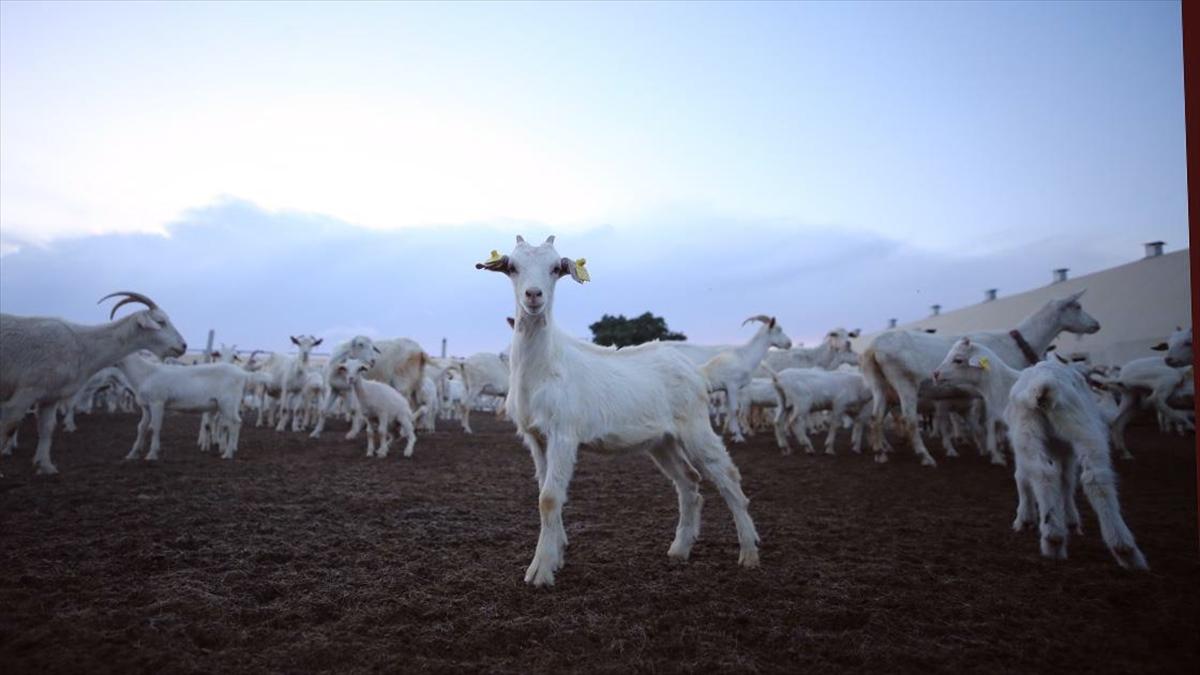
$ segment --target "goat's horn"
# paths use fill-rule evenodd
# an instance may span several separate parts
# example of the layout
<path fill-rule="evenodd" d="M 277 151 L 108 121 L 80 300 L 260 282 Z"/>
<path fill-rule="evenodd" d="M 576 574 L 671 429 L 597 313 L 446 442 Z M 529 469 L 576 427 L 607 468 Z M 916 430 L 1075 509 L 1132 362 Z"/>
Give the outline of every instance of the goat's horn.
<path fill-rule="evenodd" d="M 751 317 L 747 319 L 743 322 L 743 326 L 752 321 L 759 321 L 763 323 L 770 323 L 771 317 L 764 315 L 759 314 Z"/>
<path fill-rule="evenodd" d="M 136 292 L 121 291 L 112 293 L 101 298 L 97 303 L 97 305 L 110 298 L 120 296 L 124 296 L 119 302 L 114 305 L 110 314 L 110 320 L 112 320 L 117 310 L 125 304 L 137 302 L 144 304 L 151 309 L 157 309 L 158 307 L 156 303 L 145 295 Z"/>

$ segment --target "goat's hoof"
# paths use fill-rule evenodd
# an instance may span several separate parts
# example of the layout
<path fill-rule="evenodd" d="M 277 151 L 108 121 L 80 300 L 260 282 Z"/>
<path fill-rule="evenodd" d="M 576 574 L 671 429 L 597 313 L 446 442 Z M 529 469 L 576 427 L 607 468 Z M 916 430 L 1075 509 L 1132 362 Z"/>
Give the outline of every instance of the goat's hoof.
<path fill-rule="evenodd" d="M 993 456 L 990 461 L 991 464 L 999 466 L 1006 466 L 1006 461 L 1004 457 Z"/>
<path fill-rule="evenodd" d="M 937 463 L 932 457 L 927 455 L 923 457 L 921 461 L 921 465 L 933 468 L 937 468 Z"/>
<path fill-rule="evenodd" d="M 554 575 L 553 566 L 546 561 L 539 561 L 536 557 L 527 570 L 525 577 L 525 582 L 538 587 L 545 586 L 552 586 L 554 583 Z"/>
<path fill-rule="evenodd" d="M 1025 520 L 1018 518 L 1012 522 L 1012 529 L 1016 532 L 1022 532 L 1034 529 L 1036 527 L 1036 523 L 1032 520 Z"/>
<path fill-rule="evenodd" d="M 829 456 L 833 456 L 836 454 L 833 448 L 827 448 L 824 452 L 825 455 Z"/>
<path fill-rule="evenodd" d="M 960 456 L 958 452 L 954 451 L 947 451 L 944 456 L 947 458 L 957 458 Z"/>
<path fill-rule="evenodd" d="M 58 473 L 58 469 L 53 464 L 48 463 L 44 464 L 36 464 L 36 475 L 54 475 Z"/>
<path fill-rule="evenodd" d="M 1121 460 L 1133 460 L 1134 456 L 1128 451 L 1122 451 Z"/>
<path fill-rule="evenodd" d="M 877 452 L 875 455 L 875 462 L 880 464 L 889 462 L 886 453 L 881 452 Z"/>
<path fill-rule="evenodd" d="M 759 553 L 757 549 L 745 549 L 740 552 L 739 559 L 739 565 L 746 568 L 757 568 L 760 563 Z"/>
<path fill-rule="evenodd" d="M 1141 551 L 1134 545 L 1119 545 L 1112 548 L 1112 552 L 1116 560 L 1120 566 L 1126 569 L 1140 570 L 1144 571 L 1149 569 L 1148 565 Z"/>
<path fill-rule="evenodd" d="M 1067 559 L 1066 543 L 1064 538 L 1060 536 L 1050 536 L 1041 538 L 1041 554 L 1046 558 L 1058 560 L 1063 560 Z"/>

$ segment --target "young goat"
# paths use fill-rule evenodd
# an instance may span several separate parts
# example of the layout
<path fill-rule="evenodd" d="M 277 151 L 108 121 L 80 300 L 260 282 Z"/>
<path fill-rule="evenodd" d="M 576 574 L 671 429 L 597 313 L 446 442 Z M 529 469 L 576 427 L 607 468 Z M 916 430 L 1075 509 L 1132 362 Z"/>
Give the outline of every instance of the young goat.
<path fill-rule="evenodd" d="M 870 413 L 871 391 L 860 374 L 809 368 L 791 368 L 776 374 L 770 371 L 779 399 L 783 404 L 776 413 L 775 432 L 777 443 L 784 455 L 792 454 L 787 435 L 789 428 L 808 454 L 814 454 L 815 450 L 808 436 L 809 415 L 813 412 L 829 410 L 830 420 L 825 445 L 825 454 L 833 456 L 836 435 L 844 414 L 851 413 L 854 417 L 852 436 L 852 448 L 855 453 L 861 452 L 862 430 Z"/>
<path fill-rule="evenodd" d="M 1126 568 L 1147 569 L 1146 562 L 1120 512 L 1115 477 L 1111 464 L 1108 430 L 1084 377 L 1071 367 L 1043 361 L 1023 371 L 1012 370 L 992 350 L 965 337 L 957 341 L 934 374 L 935 379 L 967 388 L 984 398 L 988 410 L 1003 410 L 1014 455 L 1018 505 L 1013 527 L 1017 532 L 1040 524 L 1042 556 L 1064 560 L 1067 556 L 1068 527 L 1080 533 L 1080 520 L 1074 497 L 1078 481 L 1098 517 L 1103 538 L 1119 565 Z"/>
<path fill-rule="evenodd" d="M 403 457 L 412 457 L 416 438 L 413 423 L 414 417 L 424 415 L 425 409 L 422 405 L 414 414 L 407 398 L 390 385 L 366 379 L 371 365 L 356 359 L 347 359 L 336 367 L 335 372 L 349 383 L 355 393 L 362 416 L 366 424 L 368 441 L 367 456 L 381 458 L 388 455 L 393 438 L 391 431 L 393 426 L 399 426 L 401 434 L 408 440 Z M 371 421 L 377 422 L 372 435 Z M 376 447 L 376 436 L 380 441 Z"/>
<path fill-rule="evenodd" d="M 507 411 L 532 455 L 539 492 L 541 531 L 533 559 L 526 572 L 525 582 L 540 586 L 553 584 L 555 572 L 562 566 L 567 538 L 561 516 L 580 447 L 609 452 L 647 452 L 677 488 L 680 518 L 668 556 L 686 560 L 699 533 L 701 506 L 700 471 L 716 485 L 734 517 L 740 546 L 739 564 L 750 568 L 759 564 L 758 537 L 740 485 L 740 474 L 708 421 L 707 386 L 693 362 L 667 344 L 654 342 L 618 350 L 606 349 L 574 338 L 556 328 L 552 317 L 556 282 L 566 275 L 581 283 L 588 279 L 582 260 L 574 261 L 558 256 L 551 236 L 540 246 L 531 246 L 518 236 L 516 248 L 507 256 L 497 254 L 475 267 L 505 274 L 512 282 L 518 316 L 511 349 L 511 372 Z"/>
<path fill-rule="evenodd" d="M 308 366 L 312 349 L 321 344 L 323 340 L 310 335 L 297 337 L 291 336 L 291 342 L 299 348 L 298 357 L 279 360 L 275 373 L 279 387 L 280 397 L 279 401 L 280 415 L 275 430 L 284 432 L 290 415 L 293 432 L 301 430 L 301 406 L 307 407 L 311 400 L 312 390 L 305 387 L 308 382 Z"/>

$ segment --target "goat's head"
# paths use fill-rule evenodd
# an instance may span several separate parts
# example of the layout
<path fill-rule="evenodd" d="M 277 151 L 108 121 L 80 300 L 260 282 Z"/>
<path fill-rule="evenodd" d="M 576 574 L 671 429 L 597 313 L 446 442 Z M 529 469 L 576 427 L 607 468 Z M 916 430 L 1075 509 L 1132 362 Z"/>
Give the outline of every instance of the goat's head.
<path fill-rule="evenodd" d="M 364 377 L 370 366 L 367 362 L 354 358 L 349 358 L 338 365 L 335 371 L 337 375 L 345 377 L 347 383 L 353 386 L 356 382 Z"/>
<path fill-rule="evenodd" d="M 147 308 L 132 315 L 140 334 L 146 337 L 147 348 L 159 357 L 172 356 L 181 356 L 186 352 L 187 346 L 186 342 L 171 322 L 167 314 L 151 299 L 139 293 L 122 291 L 109 294 L 100 299 L 97 305 L 110 298 L 121 296 L 121 300 L 114 305 L 110 313 L 110 321 L 114 318 L 117 310 L 125 304 L 134 303 L 144 304 Z"/>
<path fill-rule="evenodd" d="M 299 336 L 290 336 L 292 343 L 298 347 L 302 360 L 307 359 L 313 348 L 321 344 L 323 340 L 310 335 L 303 335 Z"/>
<path fill-rule="evenodd" d="M 1058 323 L 1065 331 L 1077 334 L 1089 334 L 1098 332 L 1101 327 L 1097 320 L 1082 309 L 1079 299 L 1087 291 L 1084 289 L 1065 298 L 1051 301 L 1052 306 L 1058 317 Z"/>
<path fill-rule="evenodd" d="M 1175 367 L 1184 367 L 1192 364 L 1194 359 L 1192 347 L 1192 335 L 1193 331 L 1191 327 L 1185 330 L 1178 326 L 1175 331 L 1169 336 L 1167 341 L 1159 344 L 1152 348 L 1157 351 L 1167 351 L 1165 361 L 1168 366 Z"/>
<path fill-rule="evenodd" d="M 852 352 L 851 338 L 856 338 L 860 334 L 860 330 L 849 331 L 840 327 L 832 330 L 825 336 L 825 341 L 834 352 Z"/>
<path fill-rule="evenodd" d="M 756 315 L 745 320 L 742 325 L 755 321 L 762 322 L 768 333 L 769 345 L 782 349 L 789 349 L 793 346 L 790 337 L 785 334 L 775 318 L 764 315 Z"/>
<path fill-rule="evenodd" d="M 969 337 L 964 337 L 955 342 L 944 360 L 932 373 L 933 382 L 941 384 L 979 385 L 993 365 L 996 356 L 987 348 L 972 342 Z"/>
<path fill-rule="evenodd" d="M 529 244 L 518 234 L 516 246 L 509 255 L 502 256 L 495 250 L 487 261 L 476 264 L 476 268 L 507 274 L 512 282 L 517 306 L 520 313 L 527 316 L 538 316 L 549 313 L 552 309 L 555 285 L 560 278 L 568 276 L 580 283 L 590 280 L 583 259 L 573 260 L 560 256 L 554 246 L 554 236 L 549 236 L 544 243 L 536 247 Z"/>
<path fill-rule="evenodd" d="M 376 357 L 382 353 L 369 337 L 362 335 L 354 337 L 348 344 L 347 352 L 346 353 L 348 357 L 360 360 L 370 365 L 374 364 Z"/>
<path fill-rule="evenodd" d="M 221 342 L 220 348 L 212 352 L 212 357 L 216 362 L 232 363 L 238 360 L 236 344 L 232 345 L 227 345 Z"/>

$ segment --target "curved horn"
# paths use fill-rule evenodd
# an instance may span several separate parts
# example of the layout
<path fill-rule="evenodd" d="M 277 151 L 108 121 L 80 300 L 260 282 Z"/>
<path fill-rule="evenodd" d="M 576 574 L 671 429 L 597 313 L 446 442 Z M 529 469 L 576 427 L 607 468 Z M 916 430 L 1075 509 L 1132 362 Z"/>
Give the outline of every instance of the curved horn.
<path fill-rule="evenodd" d="M 761 314 L 750 317 L 743 322 L 743 326 L 752 321 L 759 321 L 768 325 L 771 321 L 771 317 Z"/>
<path fill-rule="evenodd" d="M 118 291 L 105 296 L 98 300 L 97 305 L 110 298 L 120 296 L 124 296 L 119 302 L 114 305 L 110 313 L 110 321 L 115 316 L 115 312 L 122 306 L 126 304 L 135 302 L 144 304 L 150 309 L 157 309 L 158 307 L 156 303 L 146 296 L 139 293 L 126 291 Z"/>

